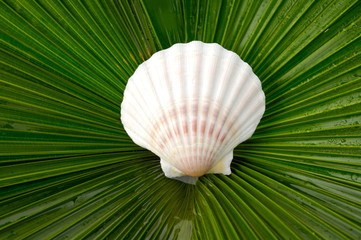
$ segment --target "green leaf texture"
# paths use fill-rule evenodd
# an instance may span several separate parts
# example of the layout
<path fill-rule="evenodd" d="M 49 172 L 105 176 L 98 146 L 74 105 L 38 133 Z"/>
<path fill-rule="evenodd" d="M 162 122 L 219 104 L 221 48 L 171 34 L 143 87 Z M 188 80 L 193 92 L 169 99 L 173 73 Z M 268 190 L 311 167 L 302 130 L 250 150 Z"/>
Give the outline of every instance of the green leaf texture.
<path fill-rule="evenodd" d="M 80 1 L 74 0 L 1 0 L 0 5 L 0 129 L 0 239 L 354 239 L 361 239 L 361 2 L 356 0 L 283 1 L 279 0 L 250 1 L 224 0 L 201 1 L 191 0 L 136 0 L 132 1 L 114 0 Z M 218 43 L 235 52 L 250 65 L 261 80 L 266 96 L 266 112 L 254 135 L 236 148 L 230 176 L 208 175 L 201 177 L 196 186 L 188 185 L 165 177 L 161 170 L 158 157 L 134 144 L 123 129 L 119 117 L 123 91 L 128 79 L 139 65 L 154 53 L 179 42 L 188 42 L 193 40 Z"/>

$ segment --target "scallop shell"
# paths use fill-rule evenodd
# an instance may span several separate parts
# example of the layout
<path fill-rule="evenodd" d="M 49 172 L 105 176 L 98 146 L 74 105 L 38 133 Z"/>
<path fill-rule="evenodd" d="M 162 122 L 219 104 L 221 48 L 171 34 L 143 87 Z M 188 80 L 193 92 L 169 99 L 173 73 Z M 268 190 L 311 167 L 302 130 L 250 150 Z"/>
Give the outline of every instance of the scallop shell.
<path fill-rule="evenodd" d="M 128 81 L 121 106 L 121 120 L 127 133 L 136 144 L 151 151 L 160 157 L 161 166 L 165 176 L 193 184 L 197 181 L 198 177 L 208 173 L 219 173 L 227 175 L 231 174 L 230 165 L 233 158 L 233 149 L 239 144 L 252 136 L 265 110 L 265 98 L 260 81 L 248 64 L 241 60 L 239 56 L 215 43 L 209 44 L 196 41 L 185 44 L 176 44 L 169 48 L 155 53 L 151 58 L 140 65 Z"/>

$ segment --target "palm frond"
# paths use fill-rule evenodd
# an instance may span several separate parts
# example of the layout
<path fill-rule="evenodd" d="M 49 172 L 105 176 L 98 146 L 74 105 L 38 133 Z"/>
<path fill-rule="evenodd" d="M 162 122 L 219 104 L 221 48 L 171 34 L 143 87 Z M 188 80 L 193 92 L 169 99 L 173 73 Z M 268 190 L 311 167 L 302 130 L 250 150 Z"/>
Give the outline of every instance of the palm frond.
<path fill-rule="evenodd" d="M 284 1 L 275 0 L 259 1 L 246 0 L 186 1 L 115 1 L 35 1 L 5 0 L 0 2 L 1 60 L 0 101 L 0 239 L 83 239 L 174 239 L 320 239 L 359 239 L 361 235 L 361 16 L 361 2 L 356 0 Z M 193 41 L 216 42 L 240 55 L 242 59 L 249 63 L 262 82 L 267 102 L 265 115 L 252 138 L 237 147 L 232 165 L 232 176 L 206 175 L 194 186 L 166 178 L 161 171 L 158 157 L 134 144 L 123 129 L 119 117 L 119 109 L 125 85 L 137 66 L 156 52 L 178 42 Z"/>

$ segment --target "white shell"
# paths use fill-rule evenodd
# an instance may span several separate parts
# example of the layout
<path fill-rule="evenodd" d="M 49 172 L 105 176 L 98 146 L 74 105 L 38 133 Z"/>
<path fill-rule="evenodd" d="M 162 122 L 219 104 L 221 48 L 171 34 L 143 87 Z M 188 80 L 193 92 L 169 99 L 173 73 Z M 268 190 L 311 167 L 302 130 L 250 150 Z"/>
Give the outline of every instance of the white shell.
<path fill-rule="evenodd" d="M 262 90 L 261 83 L 248 64 L 241 60 L 238 55 L 225 49 L 216 43 L 208 44 L 196 41 L 185 44 L 176 44 L 169 48 L 155 53 L 151 58 L 140 65 L 128 81 L 121 106 L 121 120 L 126 131 L 135 143 L 151 151 L 160 157 L 161 167 L 167 177 L 174 178 L 194 185 L 198 177 L 208 173 L 214 173 L 231 174 L 230 165 L 233 158 L 233 150 L 237 145 L 251 137 L 257 126 L 265 110 L 265 96 Z"/>

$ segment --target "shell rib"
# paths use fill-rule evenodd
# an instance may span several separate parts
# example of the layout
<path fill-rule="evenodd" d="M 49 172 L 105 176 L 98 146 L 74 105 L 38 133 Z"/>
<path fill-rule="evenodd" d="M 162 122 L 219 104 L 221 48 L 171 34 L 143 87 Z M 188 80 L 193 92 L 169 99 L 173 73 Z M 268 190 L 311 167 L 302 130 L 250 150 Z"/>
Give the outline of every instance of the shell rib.
<path fill-rule="evenodd" d="M 155 53 L 151 58 L 140 65 L 128 81 L 121 106 L 121 120 L 126 131 L 136 144 L 153 152 L 161 158 L 160 163 L 165 176 L 194 184 L 199 176 L 209 173 L 231 174 L 230 165 L 233 158 L 233 149 L 239 144 L 252 136 L 265 110 L 265 96 L 262 90 L 261 83 L 248 64 L 241 60 L 238 55 L 225 49 L 216 43 L 208 44 L 196 41 L 185 44 L 176 44 L 169 48 Z"/>

